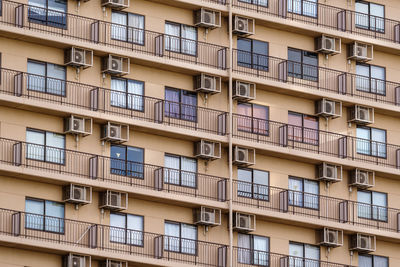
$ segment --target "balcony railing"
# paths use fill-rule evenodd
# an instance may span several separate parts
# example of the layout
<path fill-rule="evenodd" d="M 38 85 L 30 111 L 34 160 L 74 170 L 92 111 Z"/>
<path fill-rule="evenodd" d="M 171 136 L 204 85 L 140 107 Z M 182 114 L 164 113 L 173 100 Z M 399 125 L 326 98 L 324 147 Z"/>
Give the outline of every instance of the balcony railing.
<path fill-rule="evenodd" d="M 314 2 L 310 2 L 306 0 L 300 1 L 292 0 L 292 5 L 286 0 L 269 0 L 268 5 L 256 4 L 252 4 L 244 1 L 236 0 L 232 0 L 233 6 L 237 8 L 287 19 L 339 31 L 351 33 L 396 43 L 400 43 L 400 21 L 393 20 L 385 18 L 368 15 L 349 10 Z"/>
<path fill-rule="evenodd" d="M 252 53 L 234 49 L 233 52 L 233 71 L 237 73 L 243 74 L 290 84 L 295 84 L 320 91 L 324 91 L 341 95 L 345 95 L 367 100 L 394 105 L 400 105 L 400 83 L 377 79 L 321 67 L 294 62 L 279 58 Z"/>
<path fill-rule="evenodd" d="M 344 224 L 355 225 L 366 228 L 375 229 L 392 232 L 399 232 L 400 220 L 400 209 L 397 209 L 358 202 L 354 201 L 319 195 L 258 184 L 235 180 L 233 182 L 233 202 L 240 205 L 262 209 L 269 210 L 322 220 L 337 222 Z"/>
<path fill-rule="evenodd" d="M 226 47 L 182 38 L 179 38 L 178 43 L 176 37 L 142 29 L 135 28 L 71 14 L 5 0 L 2 0 L 2 16 L 0 16 L 0 23 L 26 29 L 32 31 L 47 33 L 51 36 L 60 36 L 88 42 L 91 44 L 99 44 L 120 49 L 122 55 L 124 51 L 133 51 L 152 56 L 156 59 L 161 57 L 203 66 L 221 69 L 226 69 Z M 166 47 L 171 48 L 171 44 L 175 48 L 179 47 L 182 49 L 166 49 Z"/>
<path fill-rule="evenodd" d="M 161 192 L 165 192 L 173 194 L 182 195 L 217 201 L 226 201 L 226 179 L 220 177 L 168 168 L 136 162 L 128 161 L 86 153 L 28 143 L 2 138 L 0 138 L 0 162 L 4 164 L 19 166 L 24 168 L 40 170 L 52 173 L 56 173 L 65 174 L 82 178 L 82 180 L 104 181 L 112 183 L 155 190 Z M 49 157 L 43 157 L 45 152 Z"/>
<path fill-rule="evenodd" d="M 7 69 L 0 69 L 0 93 L 47 102 L 73 107 L 121 116 L 134 119 L 172 126 L 221 135 L 226 135 L 226 112 L 206 108 L 168 101 L 151 97 L 122 92 L 93 86 L 85 84 L 45 77 Z"/>
<path fill-rule="evenodd" d="M 116 227 L 112 227 L 104 225 L 40 215 L 5 209 L 0 209 L 0 234 L 22 238 L 42 241 L 46 243 L 50 246 L 54 243 L 83 248 L 89 248 L 95 250 L 107 251 L 116 253 L 116 259 L 120 254 L 135 255 L 142 257 L 155 258 L 164 261 L 170 261 L 186 263 L 193 265 L 206 266 L 218 266 L 219 261 L 226 264 L 226 253 L 227 247 L 224 245 L 208 242 L 196 240 L 182 239 L 177 240 L 172 237 L 165 236 L 160 234 L 128 230 Z M 39 226 L 44 224 L 44 221 L 51 221 L 63 226 L 63 232 L 53 232 L 41 230 L 37 230 Z M 173 246 L 167 242 L 171 240 L 179 242 L 182 247 L 193 253 L 179 253 L 167 248 Z"/>
<path fill-rule="evenodd" d="M 236 138 L 288 148 L 338 158 L 378 165 L 396 169 L 400 169 L 400 146 L 363 139 L 331 132 L 302 127 L 294 126 L 279 122 L 248 117 L 243 115 L 233 114 L 233 136 Z"/>

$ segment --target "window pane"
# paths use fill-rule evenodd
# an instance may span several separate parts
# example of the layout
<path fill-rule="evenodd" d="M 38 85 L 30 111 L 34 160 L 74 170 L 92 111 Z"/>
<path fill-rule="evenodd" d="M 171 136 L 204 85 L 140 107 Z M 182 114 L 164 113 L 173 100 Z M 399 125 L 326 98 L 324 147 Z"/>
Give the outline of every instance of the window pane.
<path fill-rule="evenodd" d="M 66 67 L 53 64 L 47 64 L 47 93 L 59 95 L 65 95 L 65 68 Z"/>
<path fill-rule="evenodd" d="M 268 200 L 269 188 L 268 189 L 269 183 L 269 172 L 256 170 L 253 170 L 253 183 L 254 198 L 266 200 Z"/>
<path fill-rule="evenodd" d="M 110 213 L 110 241 L 113 242 L 125 243 L 126 239 L 126 219 L 125 215 L 121 214 Z"/>
<path fill-rule="evenodd" d="M 44 228 L 44 223 L 43 219 L 44 211 L 44 201 L 30 199 L 26 199 L 25 203 L 26 220 L 26 228 L 41 230 L 45 229 Z"/>
<path fill-rule="evenodd" d="M 111 105 L 114 106 L 125 108 L 127 103 L 126 98 L 126 86 L 127 80 L 123 79 L 121 79 L 111 78 L 111 85 L 110 100 Z"/>
<path fill-rule="evenodd" d="M 253 41 L 253 65 L 254 65 L 256 69 L 264 70 L 268 71 L 268 44 L 269 43 L 260 41 L 254 40 Z"/>
<path fill-rule="evenodd" d="M 356 75 L 357 73 L 356 82 L 356 86 L 357 90 L 362 91 L 369 92 L 371 91 L 370 82 L 370 69 L 369 65 L 365 65 L 357 64 L 356 67 Z"/>
<path fill-rule="evenodd" d="M 31 131 L 27 130 L 26 135 L 27 148 L 27 152 L 26 157 L 29 159 L 42 160 L 43 162 L 44 158 L 44 143 L 45 135 L 43 132 Z"/>
<path fill-rule="evenodd" d="M 289 255 L 292 257 L 289 257 L 289 266 L 292 267 L 302 267 L 303 265 L 303 256 L 304 258 L 303 251 L 303 245 L 301 244 L 290 243 L 289 246 Z"/>
<path fill-rule="evenodd" d="M 384 130 L 373 128 L 371 130 L 371 141 L 372 139 L 371 146 L 372 146 L 371 153 L 374 156 L 382 157 L 386 157 L 386 131 Z"/>
<path fill-rule="evenodd" d="M 43 63 L 28 61 L 27 72 L 29 73 L 28 78 L 28 89 L 36 91 L 45 92 L 45 83 L 46 67 L 45 63 Z"/>
<path fill-rule="evenodd" d="M 269 109 L 268 107 L 254 104 L 253 107 L 253 118 L 254 116 L 253 123 L 253 132 L 255 133 L 268 135 L 269 124 L 268 120 L 269 114 L 268 115 Z"/>
<path fill-rule="evenodd" d="M 170 184 L 174 184 L 179 185 L 180 183 L 180 157 L 176 156 L 173 156 L 165 155 L 164 161 L 164 165 L 167 169 L 164 169 L 164 182 Z"/>
<path fill-rule="evenodd" d="M 253 236 L 253 240 L 254 244 L 253 243 L 254 249 L 254 263 L 255 265 L 268 266 L 268 259 L 269 253 L 268 255 L 269 249 L 269 238 L 265 237 L 255 236 Z"/>
<path fill-rule="evenodd" d="M 318 267 L 320 266 L 319 262 L 320 256 L 320 251 L 319 247 L 306 244 L 304 246 L 305 254 L 305 258 L 306 258 L 305 262 L 305 266 L 308 267 Z"/>
<path fill-rule="evenodd" d="M 304 207 L 315 209 L 318 209 L 319 207 L 319 183 L 315 181 L 308 180 L 304 180 L 304 193 L 305 191 L 304 198 Z"/>
<path fill-rule="evenodd" d="M 169 51 L 178 52 L 180 52 L 180 25 L 176 24 L 165 23 L 165 35 L 166 33 L 165 40 L 165 49 Z"/>
<path fill-rule="evenodd" d="M 173 223 L 165 223 L 165 236 L 164 243 L 165 241 L 164 248 L 165 250 L 179 252 L 180 250 L 180 228 L 179 224 Z"/>
<path fill-rule="evenodd" d="M 182 237 L 181 241 L 182 253 L 193 254 L 197 253 L 196 252 L 197 229 L 197 227 L 195 226 L 185 224 L 181 224 Z"/>
<path fill-rule="evenodd" d="M 386 94 L 385 79 L 385 68 L 377 66 L 371 66 L 371 92 L 379 94 Z"/>
<path fill-rule="evenodd" d="M 143 166 L 143 153 L 144 153 L 142 148 L 131 147 L 127 147 L 127 160 L 126 164 L 127 168 L 127 175 L 139 178 L 143 178 L 143 171 L 144 173 Z"/>
<path fill-rule="evenodd" d="M 251 250 L 250 252 L 251 246 L 251 236 L 246 234 L 240 234 L 239 232 L 238 237 L 238 248 L 239 246 L 238 253 L 238 261 L 239 263 L 250 264 L 251 262 Z"/>
<path fill-rule="evenodd" d="M 197 28 L 192 26 L 182 25 L 182 53 L 188 54 L 191 55 L 196 55 L 197 53 Z"/>
<path fill-rule="evenodd" d="M 127 215 L 127 235 L 128 233 L 127 243 L 130 244 L 141 246 L 143 245 L 143 218 L 142 216 L 132 215 Z"/>
<path fill-rule="evenodd" d="M 291 76 L 298 78 L 301 78 L 302 76 L 302 66 L 301 64 L 302 60 L 302 50 L 288 49 L 288 75 Z M 297 0 L 293 0 L 295 1 Z"/>
<path fill-rule="evenodd" d="M 128 41 L 134 43 L 143 45 L 144 43 L 145 34 L 144 27 L 144 16 L 135 14 L 128 14 L 128 26 L 130 26 L 129 30 L 128 31 Z"/>
<path fill-rule="evenodd" d="M 377 267 L 388 267 L 389 265 L 389 261 L 387 257 L 377 256 L 374 255 L 373 257 L 374 259 L 374 265 L 372 266 Z"/>
<path fill-rule="evenodd" d="M 46 201 L 45 204 L 45 230 L 48 231 L 62 233 L 64 232 L 64 204 L 51 201 Z"/>
<path fill-rule="evenodd" d="M 369 12 L 369 8 L 368 3 L 356 2 L 355 5 L 356 14 L 355 17 L 355 23 L 357 27 L 369 29 L 369 18 L 368 14 Z"/>
<path fill-rule="evenodd" d="M 181 114 L 181 119 L 192 121 L 196 122 L 197 118 L 197 94 L 193 92 L 185 91 L 183 89 L 182 93 L 182 97 Z"/>
<path fill-rule="evenodd" d="M 369 3 L 370 7 L 370 20 L 371 30 L 379 31 L 380 32 L 384 32 L 385 28 L 384 13 L 384 7 L 385 6 L 372 3 Z"/>
<path fill-rule="evenodd" d="M 55 163 L 64 164 L 65 160 L 65 136 L 61 134 L 58 134 L 50 132 L 46 132 L 46 161 Z"/>
<path fill-rule="evenodd" d="M 289 140 L 298 141 L 302 142 L 303 133 L 302 129 L 303 119 L 301 114 L 298 114 L 289 112 L 288 117 L 288 125 L 289 123 L 288 130 L 288 138 Z"/>
<path fill-rule="evenodd" d="M 240 66 L 251 68 L 251 64 L 252 60 L 251 55 L 252 48 L 251 50 L 252 43 L 250 39 L 248 39 L 238 38 L 237 43 L 237 51 L 238 49 L 237 56 L 238 56 L 237 60 L 238 62 L 236 63 Z"/>
<path fill-rule="evenodd" d="M 127 22 L 127 17 L 125 13 L 121 13 L 113 11 L 111 19 L 112 19 L 111 34 L 111 38 L 114 39 L 124 41 L 128 40 L 127 39 L 127 26 L 126 28 Z"/>
<path fill-rule="evenodd" d="M 111 156 L 110 154 L 111 159 L 111 173 L 113 174 L 122 175 L 126 175 L 126 147 L 122 146 L 111 145 Z"/>
<path fill-rule="evenodd" d="M 286 0 L 288 1 L 287 6 L 287 11 L 290 12 L 298 14 L 301 14 L 301 7 L 302 9 L 301 2 L 303 0 Z"/>
<path fill-rule="evenodd" d="M 304 51 L 303 51 L 303 79 L 314 81 L 318 81 L 318 55 L 319 54 L 310 52 Z"/>
<path fill-rule="evenodd" d="M 128 80 L 128 108 L 135 110 L 142 111 L 144 110 L 144 98 L 143 100 L 144 83 L 142 82 L 132 80 Z"/>
<path fill-rule="evenodd" d="M 369 267 L 373 266 L 372 256 L 368 255 L 359 255 L 358 258 L 359 267 Z"/>
<path fill-rule="evenodd" d="M 251 170 L 243 169 L 238 169 L 238 192 L 238 196 L 247 197 L 251 198 L 252 196 L 252 172 Z"/>
<path fill-rule="evenodd" d="M 365 128 L 357 127 L 356 133 L 357 137 L 357 153 L 370 155 L 369 154 L 371 153 L 370 133 L 370 129 L 369 128 Z"/>
<path fill-rule="evenodd" d="M 372 207 L 373 213 L 372 212 L 373 218 L 373 219 L 385 221 L 387 220 L 387 195 L 383 193 L 376 192 L 372 192 L 372 204 L 376 206 L 374 206 Z"/>
<path fill-rule="evenodd" d="M 306 143 L 317 145 L 319 140 L 318 141 L 319 131 L 318 133 L 319 125 L 318 118 L 311 116 L 304 115 L 304 126 L 303 141 Z"/>
<path fill-rule="evenodd" d="M 239 116 L 237 120 L 237 126 L 239 131 L 244 131 L 251 132 L 252 130 L 252 118 L 251 120 L 252 112 L 252 106 L 251 104 L 243 103 L 238 103 L 237 108 L 237 113 L 244 116 Z"/>
<path fill-rule="evenodd" d="M 317 0 L 303 0 L 303 4 L 302 9 L 303 7 L 303 14 L 301 15 L 313 17 L 317 17 Z"/>
<path fill-rule="evenodd" d="M 371 207 L 372 201 L 371 192 L 362 191 L 358 191 L 357 194 L 357 199 L 359 207 L 358 208 L 358 216 L 364 218 L 371 218 Z"/>
<path fill-rule="evenodd" d="M 181 157 L 181 171 L 182 169 L 181 176 L 181 185 L 184 186 L 192 187 L 196 187 L 196 179 L 197 167 L 197 163 L 196 159 Z"/>
<path fill-rule="evenodd" d="M 179 90 L 169 89 L 165 89 L 165 116 L 175 118 L 180 118 L 180 103 L 179 105 L 180 99 L 180 92 Z"/>
<path fill-rule="evenodd" d="M 303 205 L 303 183 L 302 179 L 289 178 L 289 205 L 299 206 L 302 207 Z"/>

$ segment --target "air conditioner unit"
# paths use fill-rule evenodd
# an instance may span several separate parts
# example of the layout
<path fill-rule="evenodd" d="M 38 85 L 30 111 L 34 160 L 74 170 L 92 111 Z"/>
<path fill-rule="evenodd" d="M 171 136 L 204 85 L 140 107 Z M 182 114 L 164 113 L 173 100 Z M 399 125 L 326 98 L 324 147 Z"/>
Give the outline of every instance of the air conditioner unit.
<path fill-rule="evenodd" d="M 123 9 L 129 7 L 129 0 L 102 0 L 102 6 L 106 6 L 110 7 L 114 9 Z"/>
<path fill-rule="evenodd" d="M 84 136 L 89 135 L 92 133 L 92 119 L 88 118 L 79 117 L 72 115 L 71 116 L 64 119 L 64 133 L 76 134 Z"/>
<path fill-rule="evenodd" d="M 354 122 L 358 124 L 369 124 L 374 122 L 374 110 L 375 109 L 371 108 L 357 105 L 353 106 L 355 107 L 349 108 L 349 117 L 348 121 L 350 122 Z"/>
<path fill-rule="evenodd" d="M 338 166 L 324 162 L 325 163 L 323 163 L 316 168 L 318 168 L 318 172 L 317 179 L 320 180 L 330 182 L 338 182 L 342 180 L 342 167 L 340 166 Z"/>
<path fill-rule="evenodd" d="M 338 108 L 340 109 L 337 113 L 336 106 L 336 102 L 332 100 L 329 100 L 324 98 L 322 99 L 316 103 L 316 115 L 324 117 L 329 117 L 333 118 L 340 117 L 341 115 L 341 104 L 339 101 Z"/>
<path fill-rule="evenodd" d="M 70 184 L 63 187 L 63 201 L 71 203 L 80 204 L 86 204 L 91 203 L 91 194 L 92 192 L 90 187 L 81 186 L 81 185 Z"/>
<path fill-rule="evenodd" d="M 91 257 L 89 256 L 79 255 L 70 253 L 70 254 L 63 256 L 63 267 L 90 267 L 91 265 Z"/>
<path fill-rule="evenodd" d="M 221 144 L 219 143 L 214 142 L 210 141 L 202 140 L 201 141 L 196 143 L 195 146 L 195 153 L 197 158 L 210 159 L 217 159 L 221 157 Z"/>
<path fill-rule="evenodd" d="M 101 262 L 99 267 L 128 267 L 128 266 L 127 262 L 123 261 L 114 260 L 110 259 L 106 259 L 105 261 Z"/>
<path fill-rule="evenodd" d="M 340 38 L 331 37 L 323 35 L 316 39 L 316 51 L 321 53 L 328 54 L 339 54 L 341 51 L 341 42 Z"/>
<path fill-rule="evenodd" d="M 205 93 L 209 93 L 213 94 L 222 92 L 221 91 L 221 78 L 216 76 L 208 75 L 203 73 L 200 75 L 195 77 L 194 90 L 197 91 Z"/>
<path fill-rule="evenodd" d="M 194 223 L 196 224 L 209 226 L 213 226 L 220 225 L 221 223 L 221 210 L 219 209 L 204 207 L 202 207 L 199 209 L 194 210 Z"/>
<path fill-rule="evenodd" d="M 364 253 L 372 252 L 376 250 L 376 237 L 371 235 L 361 234 L 357 233 L 357 234 L 351 236 L 350 241 L 350 250 L 353 250 Z"/>
<path fill-rule="evenodd" d="M 119 142 L 119 143 L 128 141 L 129 135 L 129 126 L 126 125 L 116 124 L 108 122 L 108 123 L 102 126 L 101 136 L 101 140 L 113 142 Z"/>
<path fill-rule="evenodd" d="M 255 99 L 255 88 L 256 88 L 255 84 L 239 81 L 235 81 L 233 91 L 234 89 L 233 95 L 233 99 L 236 99 L 242 101 L 247 101 Z"/>
<path fill-rule="evenodd" d="M 255 33 L 255 29 L 254 31 L 255 26 L 254 19 L 243 17 L 238 16 L 234 16 L 234 20 L 233 27 L 234 25 L 233 32 L 233 33 L 241 35 L 250 35 Z"/>
<path fill-rule="evenodd" d="M 70 49 L 65 50 L 64 57 L 64 64 L 67 65 L 75 67 L 81 67 L 85 68 L 89 67 L 93 65 L 93 51 L 74 47 L 68 48 Z"/>
<path fill-rule="evenodd" d="M 343 246 L 343 231 L 333 229 L 325 228 L 319 231 L 319 245 L 330 247 L 336 247 Z"/>
<path fill-rule="evenodd" d="M 375 183 L 375 173 L 366 170 L 356 169 L 350 173 L 350 186 L 353 186 L 364 189 L 366 188 L 373 187 Z"/>
<path fill-rule="evenodd" d="M 195 11 L 195 25 L 199 27 L 211 28 L 216 28 L 221 26 L 221 13 L 217 11 L 202 8 L 199 10 Z"/>
<path fill-rule="evenodd" d="M 103 208 L 113 210 L 119 210 L 126 209 L 127 205 L 128 197 L 126 193 L 124 193 L 113 191 L 108 190 L 105 192 L 100 193 L 100 197 L 99 208 Z"/>
<path fill-rule="evenodd" d="M 369 61 L 373 59 L 373 46 L 371 45 L 355 42 L 354 43 L 349 45 L 348 48 L 348 59 L 355 59 L 353 60 L 364 62 Z"/>
<path fill-rule="evenodd" d="M 255 164 L 255 151 L 254 149 L 246 148 L 235 146 L 234 149 L 233 158 L 234 156 L 233 163 L 233 164 L 238 165 L 251 165 Z"/>
<path fill-rule="evenodd" d="M 234 222 L 233 229 L 239 232 L 247 232 L 254 231 L 255 229 L 255 215 L 246 214 L 240 213 L 235 213 L 234 216 Z"/>
<path fill-rule="evenodd" d="M 108 73 L 112 75 L 124 75 L 129 74 L 130 65 L 130 61 L 129 58 L 111 55 L 108 55 L 102 59 L 102 72 Z"/>

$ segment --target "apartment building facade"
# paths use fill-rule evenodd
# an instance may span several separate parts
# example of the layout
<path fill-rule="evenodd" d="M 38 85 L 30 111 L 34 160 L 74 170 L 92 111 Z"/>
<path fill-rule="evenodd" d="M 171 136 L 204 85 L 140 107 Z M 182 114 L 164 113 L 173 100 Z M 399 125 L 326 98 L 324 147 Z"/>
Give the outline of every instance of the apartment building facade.
<path fill-rule="evenodd" d="M 143 266 L 199 266 L 222 267 L 262 266 L 279 267 L 394 267 L 400 265 L 400 97 L 400 4 L 395 0 L 366 1 L 340 0 L 106 0 L 100 1 L 0 0 L 0 266 L 124 267 Z"/>

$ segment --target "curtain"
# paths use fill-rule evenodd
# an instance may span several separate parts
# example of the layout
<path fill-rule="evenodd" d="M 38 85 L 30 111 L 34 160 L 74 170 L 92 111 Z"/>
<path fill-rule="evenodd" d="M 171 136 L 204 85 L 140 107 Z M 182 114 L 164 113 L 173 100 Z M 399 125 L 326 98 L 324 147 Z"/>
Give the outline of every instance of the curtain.
<path fill-rule="evenodd" d="M 180 118 L 180 103 L 179 105 L 180 99 L 180 92 L 179 90 L 169 89 L 165 89 L 165 116 L 175 118 Z"/>
<path fill-rule="evenodd" d="M 112 11 L 111 21 L 112 19 L 111 32 L 111 38 L 114 39 L 122 41 L 127 41 L 127 34 L 126 36 L 127 29 L 126 24 L 127 26 L 127 16 L 125 13 L 113 12 Z"/>
<path fill-rule="evenodd" d="M 320 249 L 319 247 L 306 244 L 304 246 L 305 255 L 303 256 L 306 258 L 305 261 L 305 266 L 308 267 L 318 267 L 320 266 L 319 262 L 320 258 Z"/>
<path fill-rule="evenodd" d="M 304 265 L 303 260 L 304 256 L 303 251 L 303 246 L 302 244 L 298 244 L 290 243 L 289 246 L 289 255 L 292 257 L 289 257 L 289 266 L 292 267 L 303 267 Z"/>
<path fill-rule="evenodd" d="M 181 224 L 181 232 L 182 230 L 181 237 L 181 243 L 182 253 L 191 254 L 196 254 L 197 231 L 197 230 L 196 226 L 189 225 L 185 224 Z"/>
<path fill-rule="evenodd" d="M 243 103 L 238 103 L 237 108 L 237 113 L 244 116 L 238 116 L 237 126 L 239 131 L 243 131 L 250 132 L 252 131 L 252 123 L 251 119 L 252 113 L 252 108 L 251 104 Z"/>
<path fill-rule="evenodd" d="M 61 164 L 64 164 L 65 160 L 65 136 L 63 135 L 50 132 L 46 132 L 46 161 L 49 162 Z"/>
<path fill-rule="evenodd" d="M 111 84 L 110 101 L 111 106 L 118 106 L 116 107 L 126 108 L 126 86 L 127 80 L 121 79 L 112 78 L 111 80 Z"/>
<path fill-rule="evenodd" d="M 45 231 L 48 231 L 60 233 L 64 233 L 64 204 L 51 201 L 46 201 L 45 204 Z"/>
<path fill-rule="evenodd" d="M 317 0 L 302 0 L 302 15 L 312 17 L 317 17 L 317 10 L 318 6 L 317 4 Z"/>
<path fill-rule="evenodd" d="M 144 83 L 139 81 L 129 80 L 128 81 L 128 108 L 131 109 L 139 111 L 143 111 L 144 109 L 144 102 L 143 104 L 144 98 L 143 100 Z"/>
<path fill-rule="evenodd" d="M 303 137 L 302 133 L 303 133 L 302 129 L 303 123 L 302 124 L 303 119 L 301 114 L 291 113 L 289 111 L 288 118 L 288 139 L 291 140 L 301 142 L 303 138 L 301 137 Z"/>
<path fill-rule="evenodd" d="M 252 198 L 252 172 L 251 170 L 243 169 L 238 169 L 238 193 L 237 191 L 238 196 Z"/>
<path fill-rule="evenodd" d="M 308 143 L 314 145 L 318 145 L 319 141 L 319 131 L 318 133 L 319 125 L 318 118 L 311 116 L 304 115 L 303 118 L 303 122 L 304 126 L 303 131 L 303 142 Z"/>
<path fill-rule="evenodd" d="M 371 153 L 373 156 L 384 157 L 385 159 L 386 155 L 386 131 L 384 130 L 379 129 L 371 128 L 371 136 L 372 146 Z"/>
<path fill-rule="evenodd" d="M 142 45 L 144 44 L 144 33 L 145 35 L 144 28 L 144 16 L 135 14 L 128 14 L 128 24 L 129 28 L 128 33 L 128 41 L 131 42 Z"/>
<path fill-rule="evenodd" d="M 364 28 L 368 29 L 369 27 L 369 7 L 368 3 L 364 2 L 356 2 L 355 5 L 355 12 L 356 10 L 355 19 L 355 23 L 356 27 Z"/>
<path fill-rule="evenodd" d="M 180 243 L 179 239 L 180 235 L 180 228 L 179 224 L 173 223 L 165 223 L 165 231 L 164 248 L 165 250 L 170 251 L 179 252 L 180 250 Z"/>
<path fill-rule="evenodd" d="M 197 118 L 197 95 L 198 94 L 187 91 L 181 91 L 182 97 L 181 96 L 182 101 L 181 112 L 181 119 L 196 122 Z"/>
<path fill-rule="evenodd" d="M 356 131 L 357 141 L 357 153 L 363 154 L 367 154 L 367 155 L 371 154 L 371 145 L 369 140 L 371 139 L 370 132 L 371 131 L 367 128 L 363 128 L 357 127 Z"/>
<path fill-rule="evenodd" d="M 261 6 L 268 7 L 268 0 L 255 0 L 256 3 Z"/>
<path fill-rule="evenodd" d="M 53 64 L 49 64 L 48 62 L 47 67 L 47 93 L 51 94 L 60 95 L 65 95 L 65 81 L 66 73 L 65 68 L 64 66 L 60 66 Z"/>
<path fill-rule="evenodd" d="M 259 134 L 268 135 L 269 125 L 268 116 L 269 108 L 266 106 L 264 106 L 253 104 L 253 132 Z"/>
<path fill-rule="evenodd" d="M 179 185 L 180 183 L 180 157 L 175 156 L 171 156 L 165 155 L 164 162 L 165 169 L 164 170 L 164 182 L 168 184 L 172 184 Z"/>
<path fill-rule="evenodd" d="M 356 75 L 357 73 L 356 80 L 356 89 L 360 91 L 369 92 L 370 92 L 371 88 L 370 83 L 370 77 L 369 79 L 370 73 L 370 69 L 368 65 L 363 65 L 357 64 L 356 67 Z"/>
<path fill-rule="evenodd" d="M 143 223 L 143 216 L 131 215 L 127 214 L 127 231 L 128 235 L 127 243 L 130 244 L 141 246 L 143 245 L 143 228 L 144 230 Z"/>
<path fill-rule="evenodd" d="M 381 94 L 385 95 L 386 93 L 385 80 L 386 76 L 385 72 L 385 68 L 376 66 L 370 66 L 371 70 L 371 91 L 372 93 Z"/>
<path fill-rule="evenodd" d="M 27 72 L 29 73 L 28 76 L 28 89 L 41 92 L 45 92 L 45 79 L 46 71 L 45 73 L 46 67 L 44 63 L 43 63 L 28 61 Z"/>
<path fill-rule="evenodd" d="M 372 197 L 373 203 L 371 203 L 375 206 L 372 206 L 372 219 L 384 221 L 387 221 L 387 195 L 383 193 L 376 192 L 372 192 Z"/>
<path fill-rule="evenodd" d="M 128 176 L 130 176 L 140 178 L 144 178 L 143 154 L 143 149 L 141 148 L 131 147 L 127 147 L 127 168 Z"/>
<path fill-rule="evenodd" d="M 196 56 L 197 54 L 197 28 L 192 26 L 182 25 L 182 53 L 191 55 Z"/>
<path fill-rule="evenodd" d="M 26 219 L 25 226 L 27 228 L 39 230 L 43 230 L 44 228 L 43 220 L 44 210 L 44 202 L 42 201 L 30 199 L 26 199 L 25 204 Z"/>
<path fill-rule="evenodd" d="M 304 180 L 304 193 L 305 191 L 304 198 L 304 207 L 315 209 L 318 209 L 319 207 L 319 186 L 318 182 L 309 180 Z"/>
<path fill-rule="evenodd" d="M 240 263 L 247 264 L 251 264 L 251 236 L 246 234 L 240 234 L 239 232 L 238 237 L 238 262 Z"/>
<path fill-rule="evenodd" d="M 387 257 L 377 256 L 374 255 L 373 258 L 374 256 L 374 267 L 388 267 L 389 265 L 389 261 Z M 361 265 L 359 266 L 361 267 Z"/>
<path fill-rule="evenodd" d="M 26 133 L 27 150 L 27 153 L 26 158 L 30 159 L 41 160 L 43 161 L 45 159 L 44 156 L 44 142 L 45 138 L 44 137 L 44 133 L 40 132 L 32 131 L 27 130 Z"/>
<path fill-rule="evenodd" d="M 111 145 L 110 152 L 111 150 L 111 172 L 112 174 L 121 175 L 126 175 L 126 147 L 122 146 Z"/>
<path fill-rule="evenodd" d="M 369 267 L 373 266 L 373 263 L 372 256 L 368 255 L 359 255 L 358 258 L 358 266 L 361 267 Z"/>
<path fill-rule="evenodd" d="M 269 248 L 269 240 L 267 237 L 253 236 L 254 250 L 254 263 L 252 264 L 263 266 L 268 266 L 268 262 L 269 254 L 268 256 Z"/>
<path fill-rule="evenodd" d="M 126 230 L 125 232 L 126 226 L 126 219 L 125 215 L 121 214 L 110 213 L 110 241 L 112 242 L 125 243 L 126 241 Z"/>
<path fill-rule="evenodd" d="M 301 179 L 297 179 L 291 178 L 289 180 L 289 205 L 298 206 L 303 207 L 303 183 Z"/>
<path fill-rule="evenodd" d="M 254 198 L 268 201 L 269 191 L 269 187 L 268 189 L 269 183 L 269 172 L 256 170 L 253 170 L 253 184 Z"/>
<path fill-rule="evenodd" d="M 196 181 L 197 165 L 197 161 L 194 159 L 183 157 L 181 157 L 181 171 L 182 169 L 181 176 L 181 185 L 184 186 L 192 187 L 196 187 Z"/>
<path fill-rule="evenodd" d="M 385 6 L 372 3 L 369 3 L 370 11 L 370 29 L 373 30 L 380 32 L 384 32 L 385 30 L 385 21 L 384 14 L 385 12 L 384 7 Z"/>
<path fill-rule="evenodd" d="M 165 35 L 166 33 L 165 40 L 165 50 L 179 53 L 181 49 L 180 38 L 180 25 L 176 24 L 165 23 Z"/>
<path fill-rule="evenodd" d="M 371 211 L 372 197 L 371 192 L 359 191 L 357 192 L 358 210 L 358 217 L 360 217 L 370 219 L 371 217 Z"/>

